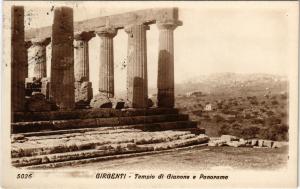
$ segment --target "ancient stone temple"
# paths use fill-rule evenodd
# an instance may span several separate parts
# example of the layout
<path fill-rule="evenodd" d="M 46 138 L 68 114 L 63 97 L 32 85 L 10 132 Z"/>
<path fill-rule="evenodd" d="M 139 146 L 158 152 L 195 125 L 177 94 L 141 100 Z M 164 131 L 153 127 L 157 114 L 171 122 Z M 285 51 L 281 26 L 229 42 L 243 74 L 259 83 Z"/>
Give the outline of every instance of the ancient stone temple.
<path fill-rule="evenodd" d="M 78 22 L 73 21 L 73 9 L 68 7 L 55 7 L 52 26 L 24 31 L 24 7 L 13 6 L 12 11 L 12 20 L 11 27 L 12 39 L 11 43 L 12 93 L 12 162 L 15 167 L 48 167 L 69 165 L 87 162 L 98 161 L 108 156 L 119 154 L 125 157 L 129 154 L 144 153 L 155 153 L 159 151 L 199 144 L 207 142 L 208 138 L 198 134 L 203 133 L 203 129 L 198 129 L 196 122 L 190 121 L 188 115 L 182 114 L 174 106 L 174 29 L 182 24 L 178 17 L 178 8 L 170 8 L 149 9 L 108 16 L 95 18 Z M 126 106 L 114 98 L 115 93 L 114 64 L 114 37 L 118 35 L 118 30 L 123 30 L 128 34 L 127 55 L 127 91 Z M 157 105 L 150 108 L 148 95 L 147 54 L 147 34 L 150 30 L 150 24 L 156 24 L 159 30 L 157 97 Z M 93 95 L 90 78 L 89 55 L 90 50 L 96 50 L 100 54 L 99 69 L 99 83 L 98 94 Z M 46 49 L 47 45 L 51 45 L 51 74 L 47 76 L 46 55 Z M 100 38 L 99 49 L 89 49 L 89 41 L 96 36 Z"/>

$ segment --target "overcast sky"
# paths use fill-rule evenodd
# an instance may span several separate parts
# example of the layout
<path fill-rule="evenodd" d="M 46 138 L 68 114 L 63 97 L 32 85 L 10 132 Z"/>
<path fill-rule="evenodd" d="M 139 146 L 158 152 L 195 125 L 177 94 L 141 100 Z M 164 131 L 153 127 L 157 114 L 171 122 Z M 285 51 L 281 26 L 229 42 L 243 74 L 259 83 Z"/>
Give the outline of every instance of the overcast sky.
<path fill-rule="evenodd" d="M 183 26 L 178 27 L 175 31 L 174 35 L 175 53 L 175 82 L 181 82 L 199 75 L 221 72 L 254 73 L 267 73 L 284 75 L 288 72 L 288 68 L 295 55 L 297 36 L 297 16 L 298 18 L 297 2 L 192 2 L 188 3 L 182 2 L 168 2 L 162 3 L 154 2 L 143 3 L 129 2 L 114 2 L 110 3 L 96 2 L 83 2 L 81 3 L 67 3 L 67 5 L 74 8 L 74 20 L 77 21 L 107 15 L 134 10 L 157 7 L 159 6 L 170 7 L 174 6 L 179 7 L 179 19 L 183 22 Z M 126 86 L 126 69 L 121 68 L 122 62 L 126 59 L 127 47 L 127 35 L 123 30 L 119 30 L 117 35 L 114 39 L 115 61 L 115 80 L 116 90 L 124 90 Z M 25 6 L 26 22 L 26 28 L 46 26 L 52 24 L 53 15 L 51 9 L 52 5 L 58 6 L 58 3 L 54 4 L 50 3 L 44 4 L 36 3 Z M 151 25 L 150 30 L 147 31 L 147 44 L 149 87 L 156 87 L 158 50 L 158 31 L 156 25 Z M 100 39 L 96 37 L 90 41 L 90 61 L 91 79 L 95 90 L 98 85 Z"/>

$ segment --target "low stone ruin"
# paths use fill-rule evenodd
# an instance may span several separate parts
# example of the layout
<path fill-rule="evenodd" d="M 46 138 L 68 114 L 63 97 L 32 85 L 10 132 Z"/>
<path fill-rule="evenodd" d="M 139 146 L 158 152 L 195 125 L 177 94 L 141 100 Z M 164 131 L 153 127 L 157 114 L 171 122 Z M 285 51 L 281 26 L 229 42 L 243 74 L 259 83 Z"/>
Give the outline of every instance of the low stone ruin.
<path fill-rule="evenodd" d="M 279 148 L 288 145 L 288 143 L 286 142 L 274 141 L 270 140 L 256 139 L 249 139 L 245 140 L 245 139 L 230 135 L 223 135 L 220 137 L 211 137 L 209 142 L 208 145 L 209 146 L 223 146 L 240 147 L 244 147 L 263 148 Z"/>

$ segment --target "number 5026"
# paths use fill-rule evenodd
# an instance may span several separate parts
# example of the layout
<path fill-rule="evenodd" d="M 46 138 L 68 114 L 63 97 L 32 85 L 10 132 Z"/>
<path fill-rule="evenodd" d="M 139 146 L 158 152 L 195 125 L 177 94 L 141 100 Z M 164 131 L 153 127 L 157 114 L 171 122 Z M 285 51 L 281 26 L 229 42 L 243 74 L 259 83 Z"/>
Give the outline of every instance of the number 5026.
<path fill-rule="evenodd" d="M 33 175 L 32 174 L 32 173 L 28 174 L 17 174 L 17 179 L 31 179 Z"/>

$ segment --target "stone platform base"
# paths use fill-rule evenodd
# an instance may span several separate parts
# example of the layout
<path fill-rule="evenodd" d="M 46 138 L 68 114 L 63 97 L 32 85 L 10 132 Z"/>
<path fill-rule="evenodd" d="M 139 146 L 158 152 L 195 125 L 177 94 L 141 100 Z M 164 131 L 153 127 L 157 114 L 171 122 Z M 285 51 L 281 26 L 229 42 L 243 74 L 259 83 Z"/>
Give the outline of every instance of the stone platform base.
<path fill-rule="evenodd" d="M 12 164 L 17 167 L 39 168 L 46 167 L 53 167 L 87 162 L 91 159 L 105 159 L 105 157 L 117 156 L 126 154 L 155 152 L 165 150 L 200 144 L 208 142 L 208 137 L 201 134 L 206 131 L 197 128 L 196 122 L 189 121 L 188 115 L 180 114 L 177 109 L 152 108 L 154 109 L 128 109 L 124 110 L 108 109 L 99 109 L 64 111 L 40 112 L 15 112 L 13 116 L 16 122 L 12 123 Z"/>
<path fill-rule="evenodd" d="M 192 134 L 188 131 L 175 131 L 145 132 L 141 130 L 128 127 L 120 127 L 116 128 L 108 127 L 102 127 L 104 128 L 91 129 L 73 130 L 73 132 L 61 133 L 52 133 L 48 135 L 30 134 L 26 134 L 16 137 L 12 144 L 12 164 L 17 167 L 38 168 L 47 168 L 82 163 L 88 163 L 90 159 L 98 158 L 102 158 L 98 160 L 105 160 L 105 157 L 109 157 L 126 154 L 150 152 L 154 152 L 200 144 L 207 143 L 209 139 L 206 135 L 198 135 Z"/>

